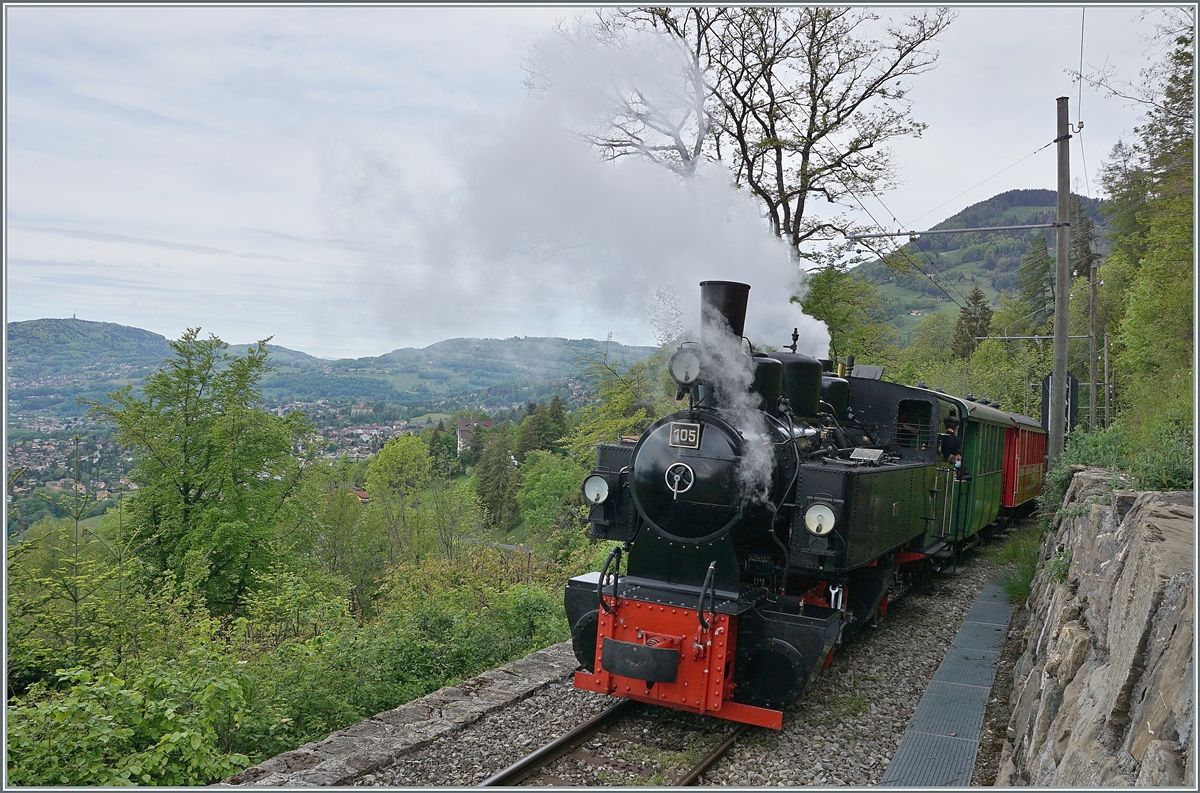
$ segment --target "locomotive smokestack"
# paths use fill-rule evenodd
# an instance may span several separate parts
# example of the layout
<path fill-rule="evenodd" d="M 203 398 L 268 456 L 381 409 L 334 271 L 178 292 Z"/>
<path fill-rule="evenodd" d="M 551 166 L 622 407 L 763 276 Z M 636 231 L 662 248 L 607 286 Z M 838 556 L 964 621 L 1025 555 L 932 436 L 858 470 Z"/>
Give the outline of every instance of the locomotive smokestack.
<path fill-rule="evenodd" d="M 743 335 L 750 285 L 742 283 L 725 281 L 700 281 L 701 293 L 701 338 L 703 342 L 708 331 L 707 326 L 719 317 L 727 324 L 732 334 L 739 338 Z"/>

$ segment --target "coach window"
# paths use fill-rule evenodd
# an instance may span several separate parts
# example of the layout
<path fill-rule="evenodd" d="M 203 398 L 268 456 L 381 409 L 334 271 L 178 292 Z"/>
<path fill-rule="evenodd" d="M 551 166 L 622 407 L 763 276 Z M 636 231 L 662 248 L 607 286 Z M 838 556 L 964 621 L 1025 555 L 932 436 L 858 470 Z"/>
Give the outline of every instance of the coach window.
<path fill-rule="evenodd" d="M 909 400 L 900 400 L 897 415 L 896 441 L 897 447 L 911 449 L 920 449 L 927 448 L 933 438 L 934 432 L 931 404 L 927 401 Z"/>

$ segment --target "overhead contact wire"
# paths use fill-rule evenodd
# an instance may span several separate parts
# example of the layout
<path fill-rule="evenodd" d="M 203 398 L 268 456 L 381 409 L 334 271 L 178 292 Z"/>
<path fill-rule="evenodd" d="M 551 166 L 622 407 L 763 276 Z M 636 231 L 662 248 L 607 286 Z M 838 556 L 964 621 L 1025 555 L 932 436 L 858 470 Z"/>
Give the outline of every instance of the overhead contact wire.
<path fill-rule="evenodd" d="M 1053 145 L 1055 141 L 1051 141 L 1028 155 L 1013 163 L 944 202 L 934 207 L 925 213 L 913 219 L 912 224 L 960 197 L 968 193 L 1037 154 Z"/>
<path fill-rule="evenodd" d="M 934 280 L 932 274 L 928 274 L 924 272 L 918 263 L 914 261 L 904 249 L 903 246 L 897 245 L 894 251 L 903 255 L 917 272 L 928 277 L 933 284 L 941 291 L 957 306 L 961 309 L 965 307 L 962 304 L 958 303 L 948 291 Z M 842 186 L 846 191 L 855 201 L 864 212 L 868 215 L 878 228 L 882 230 L 887 230 L 885 228 L 866 207 L 854 191 L 848 187 L 840 177 L 838 179 Z M 869 244 L 862 243 L 869 249 L 882 259 L 884 256 L 872 248 Z M 818 152 L 814 152 L 828 168 L 828 161 Z M 890 213 L 886 206 L 880 201 L 881 206 Z M 944 278 L 946 276 L 939 271 L 937 272 Z M 959 294 L 963 294 L 955 287 Z M 937 270 L 935 264 L 933 269 Z"/>

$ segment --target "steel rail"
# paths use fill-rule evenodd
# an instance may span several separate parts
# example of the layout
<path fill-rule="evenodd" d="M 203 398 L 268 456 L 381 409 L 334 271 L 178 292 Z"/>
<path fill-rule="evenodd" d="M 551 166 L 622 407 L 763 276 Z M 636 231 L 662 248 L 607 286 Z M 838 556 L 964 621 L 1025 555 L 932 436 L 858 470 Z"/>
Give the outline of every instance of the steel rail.
<path fill-rule="evenodd" d="M 740 723 L 730 736 L 698 763 L 693 769 L 682 776 L 675 782 L 675 786 L 689 786 L 694 785 L 702 774 L 730 749 L 739 737 L 749 729 L 751 725 Z"/>
<path fill-rule="evenodd" d="M 550 743 L 482 782 L 478 787 L 501 786 L 512 786 L 530 776 L 539 769 L 565 754 L 623 714 L 636 701 L 625 699 Z"/>

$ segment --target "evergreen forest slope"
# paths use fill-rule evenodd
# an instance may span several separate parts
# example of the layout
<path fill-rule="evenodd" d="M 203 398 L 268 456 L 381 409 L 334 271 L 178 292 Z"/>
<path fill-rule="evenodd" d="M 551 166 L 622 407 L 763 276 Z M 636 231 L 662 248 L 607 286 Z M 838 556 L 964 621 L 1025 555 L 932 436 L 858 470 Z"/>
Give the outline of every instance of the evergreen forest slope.
<path fill-rule="evenodd" d="M 1053 248 L 1053 229 L 1028 230 L 929 235 L 907 242 L 887 258 L 892 267 L 882 258 L 861 265 L 852 272 L 879 287 L 890 323 L 906 336 L 928 315 L 945 312 L 955 317 L 968 292 L 977 285 L 993 305 L 1002 290 L 1014 291 L 1020 265 L 1030 242 L 1041 236 L 1046 237 Z M 972 205 L 930 228 L 940 230 L 1054 223 L 1056 218 L 1056 194 L 1054 190 L 1023 189 L 1007 191 Z M 1080 200 L 1096 230 L 1097 253 L 1107 253 L 1105 216 L 1101 212 L 1104 201 L 1080 196 Z M 888 253 L 894 250 L 892 243 L 872 240 L 860 249 L 865 253 Z"/>

